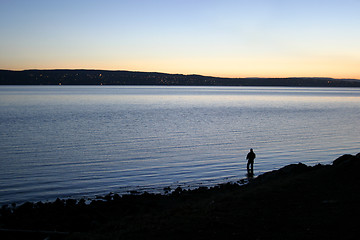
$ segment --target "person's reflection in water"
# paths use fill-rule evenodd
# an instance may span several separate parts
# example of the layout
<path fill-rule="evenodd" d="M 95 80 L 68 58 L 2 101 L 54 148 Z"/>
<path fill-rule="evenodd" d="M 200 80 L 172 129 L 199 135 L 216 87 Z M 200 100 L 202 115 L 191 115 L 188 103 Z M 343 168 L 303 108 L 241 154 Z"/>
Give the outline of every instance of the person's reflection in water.
<path fill-rule="evenodd" d="M 248 178 L 249 176 L 253 177 L 254 173 L 253 174 L 253 169 L 254 159 L 256 158 L 256 154 L 254 153 L 252 148 L 251 148 L 249 153 L 247 155 L 246 159 L 248 160 L 247 165 Z"/>

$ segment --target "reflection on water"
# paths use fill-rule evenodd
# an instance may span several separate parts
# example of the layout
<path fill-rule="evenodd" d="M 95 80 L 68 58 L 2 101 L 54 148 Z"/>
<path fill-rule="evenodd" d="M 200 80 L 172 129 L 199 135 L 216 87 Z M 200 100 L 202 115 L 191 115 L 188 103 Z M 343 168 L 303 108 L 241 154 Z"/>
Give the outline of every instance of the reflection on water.
<path fill-rule="evenodd" d="M 345 153 L 358 153 L 359 140 L 358 135 L 360 128 L 357 123 L 360 116 L 360 89 L 338 88 L 304 88 L 198 87 L 70 86 L 1 86 L 0 91 L 0 196 L 0 203 L 12 201 L 52 199 L 58 197 L 103 194 L 112 191 L 121 193 L 131 189 L 149 190 L 167 187 L 209 185 L 246 178 L 246 155 L 249 148 L 253 148 L 257 154 L 254 167 L 255 176 L 263 172 L 279 168 L 287 164 L 302 162 L 307 164 L 326 163 Z"/>

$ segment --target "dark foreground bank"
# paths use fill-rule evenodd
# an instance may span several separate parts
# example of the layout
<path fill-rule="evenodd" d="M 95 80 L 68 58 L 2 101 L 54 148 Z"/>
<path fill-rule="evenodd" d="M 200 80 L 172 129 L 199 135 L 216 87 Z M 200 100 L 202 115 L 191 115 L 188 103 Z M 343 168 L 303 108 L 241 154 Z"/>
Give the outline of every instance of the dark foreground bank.
<path fill-rule="evenodd" d="M 88 204 L 83 200 L 60 200 L 50 203 L 26 203 L 15 208 L 6 206 L 2 206 L 0 218 L 0 239 L 160 239 L 323 239 L 358 239 L 360 232 L 357 219 L 360 213 L 360 153 L 355 156 L 345 155 L 334 161 L 332 165 L 318 165 L 311 167 L 300 163 L 287 166 L 275 171 L 263 174 L 246 185 L 226 184 L 210 188 L 201 188 L 189 191 L 185 191 L 178 188 L 169 195 L 148 194 L 119 196 L 110 194 L 102 200 L 95 200 Z"/>

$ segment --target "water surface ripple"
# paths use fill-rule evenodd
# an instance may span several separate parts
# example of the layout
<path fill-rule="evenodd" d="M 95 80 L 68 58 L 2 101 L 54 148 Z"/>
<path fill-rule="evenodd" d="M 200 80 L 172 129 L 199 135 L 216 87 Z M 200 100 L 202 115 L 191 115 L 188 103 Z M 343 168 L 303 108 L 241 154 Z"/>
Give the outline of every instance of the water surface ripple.
<path fill-rule="evenodd" d="M 257 155 L 255 162 L 255 175 L 293 163 L 301 162 L 312 165 L 319 163 L 327 164 L 344 153 L 354 154 L 359 152 L 360 89 L 344 88 L 220 87 L 168 87 L 146 86 L 0 86 L 0 204 L 25 201 L 52 200 L 57 197 L 81 197 L 112 192 L 123 193 L 132 190 L 157 191 L 166 187 L 210 185 L 243 179 L 246 173 L 245 157 L 250 147 L 254 149 Z"/>

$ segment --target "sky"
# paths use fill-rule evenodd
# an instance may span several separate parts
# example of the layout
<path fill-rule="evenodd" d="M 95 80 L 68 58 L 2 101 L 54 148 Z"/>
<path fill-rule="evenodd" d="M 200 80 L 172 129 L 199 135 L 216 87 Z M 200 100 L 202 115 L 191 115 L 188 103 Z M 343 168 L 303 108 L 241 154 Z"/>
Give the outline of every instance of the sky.
<path fill-rule="evenodd" d="M 360 0 L 229 0 L 97 0 L 0 0 L 0 69 L 20 70 L 29 69 L 94 69 L 144 71 L 228 77 L 309 77 L 360 78 Z"/>

